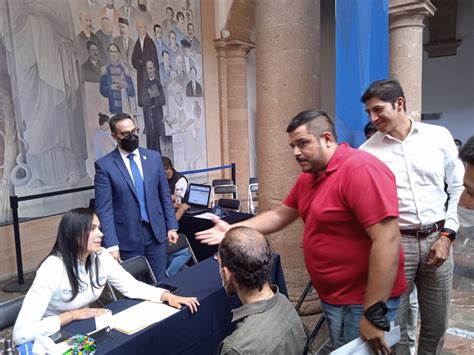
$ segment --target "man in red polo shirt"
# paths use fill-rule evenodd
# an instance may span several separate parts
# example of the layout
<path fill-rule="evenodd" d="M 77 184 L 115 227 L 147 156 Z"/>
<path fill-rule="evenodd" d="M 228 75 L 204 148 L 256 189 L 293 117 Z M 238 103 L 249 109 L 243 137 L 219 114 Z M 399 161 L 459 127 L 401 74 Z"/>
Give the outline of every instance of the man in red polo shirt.
<path fill-rule="evenodd" d="M 264 234 L 272 233 L 285 227 L 300 216 L 305 223 L 303 248 L 306 267 L 322 301 L 322 308 L 329 325 L 333 347 L 337 348 L 359 336 L 368 341 L 376 353 L 388 354 L 390 350 L 384 340 L 384 331 L 389 329 L 388 321 L 395 320 L 395 311 L 406 288 L 403 267 L 403 255 L 400 243 L 401 238 L 398 226 L 398 209 L 397 194 L 394 176 L 383 163 L 371 155 L 351 148 L 346 144 L 338 145 L 334 126 L 327 114 L 321 111 L 312 110 L 299 113 L 290 123 L 287 129 L 293 153 L 303 172 L 282 204 L 253 218 L 231 226 L 219 220 L 214 228 L 196 234 L 196 238 L 207 244 L 217 244 L 222 240 L 224 232 L 232 227 L 243 225 L 253 228 Z"/>

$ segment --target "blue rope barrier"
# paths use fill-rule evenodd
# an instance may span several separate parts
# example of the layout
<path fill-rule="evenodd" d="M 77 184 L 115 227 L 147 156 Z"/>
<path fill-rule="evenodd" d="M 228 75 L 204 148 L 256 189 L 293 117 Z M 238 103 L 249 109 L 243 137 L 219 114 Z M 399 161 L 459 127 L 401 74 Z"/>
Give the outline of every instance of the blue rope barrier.
<path fill-rule="evenodd" d="M 224 165 L 224 166 L 208 168 L 206 169 L 193 170 L 187 171 L 182 171 L 179 173 L 184 174 L 195 174 L 205 172 L 213 171 L 217 170 L 221 170 L 229 168 L 232 168 L 232 165 Z"/>

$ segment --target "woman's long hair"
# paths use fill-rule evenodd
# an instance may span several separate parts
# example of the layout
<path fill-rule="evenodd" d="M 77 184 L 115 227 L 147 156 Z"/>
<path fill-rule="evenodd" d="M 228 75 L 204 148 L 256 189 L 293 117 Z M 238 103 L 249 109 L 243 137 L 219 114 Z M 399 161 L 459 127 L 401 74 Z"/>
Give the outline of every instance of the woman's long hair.
<path fill-rule="evenodd" d="M 72 290 L 72 295 L 68 302 L 73 300 L 78 294 L 82 283 L 79 277 L 79 262 L 84 254 L 87 250 L 89 235 L 92 229 L 92 221 L 95 214 L 94 211 L 88 208 L 76 208 L 65 213 L 59 225 L 56 241 L 49 255 L 53 255 L 62 258 Z M 89 274 L 92 287 L 99 288 L 103 285 L 99 285 L 99 262 L 98 258 L 94 258 L 94 266 L 92 263 L 92 259 L 90 254 L 85 261 L 85 269 Z M 93 281 L 92 272 L 92 266 L 95 268 L 95 282 Z"/>

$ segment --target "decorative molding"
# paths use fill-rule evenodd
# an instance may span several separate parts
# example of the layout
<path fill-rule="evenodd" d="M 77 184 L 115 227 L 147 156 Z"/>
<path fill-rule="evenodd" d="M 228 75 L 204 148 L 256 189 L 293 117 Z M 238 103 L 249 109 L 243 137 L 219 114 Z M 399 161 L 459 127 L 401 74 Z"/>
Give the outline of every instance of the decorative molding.
<path fill-rule="evenodd" d="M 405 1 L 401 0 L 392 0 L 389 5 L 389 20 L 390 24 L 389 26 L 390 30 L 397 28 L 408 27 L 425 27 L 423 22 L 426 17 L 433 16 L 436 11 L 436 7 L 428 0 Z"/>

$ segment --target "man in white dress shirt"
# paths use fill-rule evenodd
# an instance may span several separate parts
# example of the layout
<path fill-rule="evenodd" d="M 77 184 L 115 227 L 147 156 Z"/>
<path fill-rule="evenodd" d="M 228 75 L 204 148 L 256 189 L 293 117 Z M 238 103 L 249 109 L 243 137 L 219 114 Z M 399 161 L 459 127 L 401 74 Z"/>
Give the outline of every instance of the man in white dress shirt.
<path fill-rule="evenodd" d="M 410 354 L 406 326 L 409 296 L 415 282 L 417 289 L 421 320 L 421 326 L 418 344 L 418 354 L 439 354 L 443 348 L 445 331 L 447 327 L 452 284 L 453 266 L 452 247 L 459 225 L 457 215 L 457 206 L 462 187 L 463 168 L 453 138 L 447 129 L 443 127 L 416 122 L 406 114 L 405 99 L 403 91 L 397 80 L 380 80 L 371 84 L 361 99 L 365 106 L 370 119 L 379 131 L 359 148 L 371 153 L 387 164 L 396 177 L 400 215 L 399 221 L 405 255 L 405 274 L 409 289 L 403 296 L 396 322 L 401 326 L 401 339 L 396 348 L 396 354 Z"/>

